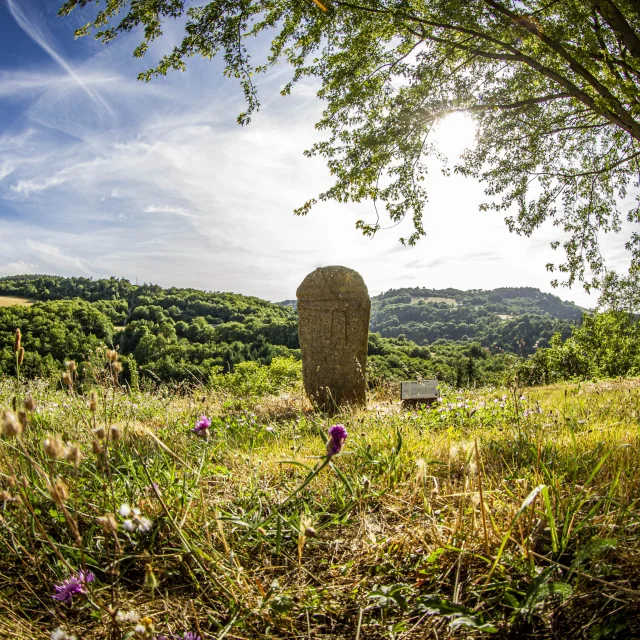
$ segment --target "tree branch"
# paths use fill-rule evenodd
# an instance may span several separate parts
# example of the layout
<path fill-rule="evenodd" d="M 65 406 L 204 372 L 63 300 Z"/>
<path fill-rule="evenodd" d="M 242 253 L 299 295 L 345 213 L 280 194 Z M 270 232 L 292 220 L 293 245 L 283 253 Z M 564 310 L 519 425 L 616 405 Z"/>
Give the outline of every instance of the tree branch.
<path fill-rule="evenodd" d="M 572 173 L 542 172 L 530 172 L 530 175 L 542 176 L 546 175 L 555 177 L 574 178 L 589 176 L 601 175 L 609 172 L 621 165 L 634 159 L 640 157 L 640 152 L 636 152 L 636 153 L 621 159 L 609 166 L 604 167 L 600 169 L 582 172 Z"/>
<path fill-rule="evenodd" d="M 522 53 L 510 44 L 474 29 L 424 19 L 414 15 L 404 14 L 404 19 L 425 25 L 477 37 L 512 53 L 494 53 L 485 51 L 426 33 L 422 36 L 426 39 L 451 45 L 459 49 L 473 53 L 483 58 L 524 63 L 556 83 L 591 109 L 628 133 L 636 140 L 640 140 L 640 125 L 624 108 L 617 98 L 557 43 L 541 33 L 532 25 L 529 30 L 544 41 L 549 47 L 564 58 L 575 73 L 583 78 L 612 105 L 613 109 L 604 109 L 598 105 L 594 98 L 568 79 L 534 59 Z M 394 14 L 390 10 L 367 7 L 342 0 L 335 0 L 334 4 L 357 10 L 385 15 Z M 520 16 L 503 7 L 493 0 L 482 0 L 504 16 L 514 20 Z"/>
<path fill-rule="evenodd" d="M 613 111 L 617 116 L 621 126 L 636 139 L 640 140 L 640 125 L 624 107 L 617 97 L 567 51 L 557 42 L 546 35 L 532 22 L 520 20 L 519 24 L 536 37 L 567 62 L 572 71 L 584 79 L 604 98 L 611 104 Z M 504 7 L 494 0 L 483 0 L 483 2 L 493 8 L 499 13 L 513 21 L 523 17 Z"/>
<path fill-rule="evenodd" d="M 566 93 L 560 93 L 558 94 L 551 94 L 535 98 L 525 99 L 511 103 L 499 104 L 477 105 L 466 108 L 453 110 L 455 112 L 459 111 L 476 112 L 494 109 L 508 110 L 509 109 L 515 109 L 526 106 L 543 103 L 558 99 L 573 98 L 572 94 Z"/>
<path fill-rule="evenodd" d="M 620 38 L 632 56 L 640 61 L 640 39 L 636 33 L 627 22 L 624 16 L 612 0 L 598 0 L 593 3 L 596 10 L 610 27 Z"/>

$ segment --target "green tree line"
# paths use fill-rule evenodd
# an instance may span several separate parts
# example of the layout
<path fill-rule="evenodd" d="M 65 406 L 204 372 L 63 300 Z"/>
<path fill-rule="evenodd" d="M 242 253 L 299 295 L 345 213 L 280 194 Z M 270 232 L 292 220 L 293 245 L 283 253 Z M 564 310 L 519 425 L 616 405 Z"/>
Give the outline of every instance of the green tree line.
<path fill-rule="evenodd" d="M 300 358 L 295 308 L 237 294 L 140 285 L 113 278 L 100 280 L 46 276 L 20 276 L 0 279 L 0 295 L 30 298 L 34 304 L 0 307 L 0 373 L 12 375 L 15 371 L 13 341 L 16 328 L 21 328 L 26 353 L 21 373 L 28 377 L 58 377 L 66 360 L 89 362 L 98 349 L 117 348 L 123 361 L 122 382 L 168 383 L 220 381 L 219 375 L 234 374 L 238 364 L 248 362 L 269 366 L 275 358 Z M 517 362 L 526 384 L 541 384 L 561 379 L 626 375 L 640 371 L 638 322 L 632 314 L 620 311 L 580 316 L 579 308 L 540 291 L 526 288 L 476 291 L 408 289 L 391 291 L 374 298 L 369 343 L 368 377 L 371 386 L 387 380 L 436 378 L 461 387 L 498 383 Z M 432 302 L 435 297 L 450 300 Z M 522 313 L 505 319 L 500 316 Z"/>

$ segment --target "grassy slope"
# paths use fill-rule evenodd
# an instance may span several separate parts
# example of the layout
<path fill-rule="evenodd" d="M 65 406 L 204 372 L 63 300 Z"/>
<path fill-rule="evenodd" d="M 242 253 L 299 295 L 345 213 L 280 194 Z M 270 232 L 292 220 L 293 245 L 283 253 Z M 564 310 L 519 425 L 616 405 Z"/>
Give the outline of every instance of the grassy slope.
<path fill-rule="evenodd" d="M 134 609 L 152 618 L 158 633 L 199 631 L 202 638 L 390 638 L 467 637 L 469 631 L 449 627 L 450 618 L 429 614 L 429 593 L 463 605 L 493 622 L 503 637 L 532 634 L 539 638 L 637 637 L 640 589 L 638 524 L 640 380 L 550 387 L 513 393 L 503 390 L 447 395 L 438 409 L 403 412 L 390 392 L 374 396 L 367 411 L 339 417 L 351 433 L 342 454 L 270 521 L 255 527 L 301 483 L 324 449 L 321 436 L 331 422 L 310 412 L 297 387 L 277 398 L 257 398 L 240 406 L 231 396 L 199 391 L 192 397 L 140 394 L 130 398 L 104 381 L 95 424 L 118 425 L 124 439 L 111 444 L 107 457 L 91 454 L 92 418 L 84 400 L 31 383 L 40 405 L 20 443 L 15 439 L 0 440 L 0 488 L 23 500 L 6 504 L 0 518 L 0 636 L 22 639 L 45 638 L 66 617 L 70 629 L 82 639 L 109 637 L 107 607 Z M 83 564 L 68 523 L 79 522 L 87 565 L 98 575 L 89 598 L 76 598 L 74 607 L 52 606 L 52 584 L 69 575 L 60 558 L 76 569 Z M 118 544 L 96 524 L 96 518 L 124 502 L 138 505 L 155 523 L 150 534 L 118 532 Z M 71 462 L 50 462 L 42 451 L 42 440 L 49 431 L 81 444 L 86 456 L 76 469 Z M 70 487 L 67 515 L 46 494 L 47 479 L 59 474 Z M 208 443 L 188 431 L 200 413 L 218 417 Z M 517 515 L 526 498 L 541 484 L 548 486 L 548 508 L 541 493 Z M 0 408 L 9 406 L 14 382 L 6 380 L 0 389 Z M 301 536 L 300 514 L 311 517 L 317 537 Z M 146 566 L 151 566 L 159 584 L 153 595 L 144 587 Z M 379 588 L 400 584 L 394 600 L 381 600 Z M 619 635 L 597 635 L 607 625 L 624 627 Z M 21 489 L 10 478 L 28 478 L 29 489 Z M 159 485 L 160 495 L 149 489 L 152 481 Z"/>
<path fill-rule="evenodd" d="M 18 305 L 27 306 L 31 306 L 34 302 L 33 300 L 25 298 L 20 297 L 8 296 L 0 296 L 0 307 L 8 307 Z"/>

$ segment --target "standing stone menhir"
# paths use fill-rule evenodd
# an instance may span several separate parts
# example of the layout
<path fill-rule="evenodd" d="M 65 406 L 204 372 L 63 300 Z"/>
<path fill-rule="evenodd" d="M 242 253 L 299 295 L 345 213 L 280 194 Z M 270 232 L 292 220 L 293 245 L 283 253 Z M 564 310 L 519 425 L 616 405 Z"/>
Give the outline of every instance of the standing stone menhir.
<path fill-rule="evenodd" d="M 305 390 L 312 401 L 324 411 L 334 411 L 346 405 L 366 404 L 366 366 L 371 303 L 364 280 L 356 271 L 340 266 L 329 266 L 316 269 L 305 278 L 297 290 L 299 321 L 299 339 L 302 356 L 303 376 Z"/>

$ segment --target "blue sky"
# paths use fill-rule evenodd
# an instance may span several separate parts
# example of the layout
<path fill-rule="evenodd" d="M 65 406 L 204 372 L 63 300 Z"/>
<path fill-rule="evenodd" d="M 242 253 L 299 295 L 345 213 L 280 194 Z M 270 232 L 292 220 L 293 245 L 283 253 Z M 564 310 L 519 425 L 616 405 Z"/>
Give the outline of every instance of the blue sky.
<path fill-rule="evenodd" d="M 322 160 L 304 158 L 302 152 L 317 139 L 313 126 L 321 110 L 313 84 L 300 84 L 289 98 L 280 97 L 278 91 L 290 76 L 284 65 L 259 80 L 263 108 L 248 127 L 238 128 L 235 118 L 244 106 L 238 85 L 222 77 L 217 61 L 190 60 L 187 71 L 144 84 L 135 79 L 180 37 L 179 24 L 171 24 L 143 62 L 130 55 L 138 40 L 135 33 L 102 47 L 91 38 L 73 39 L 73 31 L 95 11 L 93 7 L 63 20 L 56 15 L 61 0 L 0 0 L 0 275 L 24 273 L 126 277 L 134 281 L 236 292 L 277 300 L 294 297 L 297 286 L 307 273 L 320 265 L 341 264 L 360 270 L 372 294 L 399 286 L 490 288 L 501 286 L 534 286 L 552 292 L 544 265 L 556 257 L 547 244 L 556 237 L 554 229 L 543 229 L 530 240 L 509 234 L 499 214 L 478 212 L 483 196 L 481 185 L 460 177 L 444 178 L 435 166 L 429 182 L 430 198 L 426 214 L 427 236 L 415 248 L 402 248 L 397 239 L 409 233 L 408 225 L 381 233 L 373 240 L 363 238 L 353 226 L 358 218 L 373 219 L 373 205 L 321 204 L 307 218 L 295 218 L 291 211 L 331 183 Z M 445 121 L 435 134 L 445 150 L 455 156 L 473 137 L 472 122 L 461 115 Z M 596 300 L 577 288 L 554 292 L 564 298 L 594 307 Z M 610 240 L 606 247 L 613 264 L 623 264 L 623 237 Z"/>

